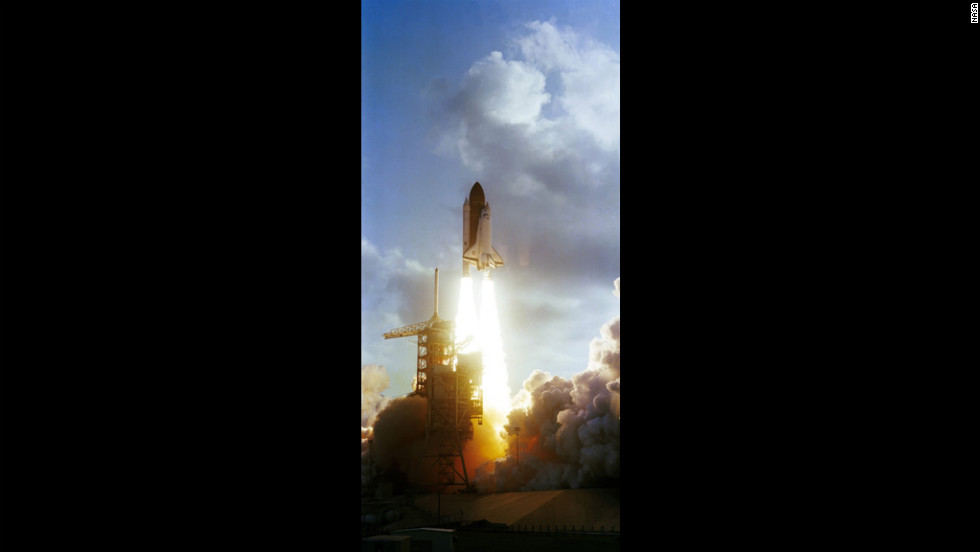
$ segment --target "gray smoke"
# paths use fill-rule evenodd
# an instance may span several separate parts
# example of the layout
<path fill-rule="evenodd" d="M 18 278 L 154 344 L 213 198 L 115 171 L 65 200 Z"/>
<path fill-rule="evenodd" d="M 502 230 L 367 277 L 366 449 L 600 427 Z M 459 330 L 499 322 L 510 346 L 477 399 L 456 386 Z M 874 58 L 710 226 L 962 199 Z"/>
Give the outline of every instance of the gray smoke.
<path fill-rule="evenodd" d="M 425 432 L 426 400 L 419 396 L 405 396 L 390 400 L 377 415 L 373 426 L 366 431 L 362 428 L 361 470 L 363 485 L 373 476 L 372 472 L 385 475 L 390 479 L 402 484 L 416 479 L 415 471 L 424 446 Z"/>
<path fill-rule="evenodd" d="M 412 465 L 412 452 L 421 447 L 422 441 L 417 446 L 414 442 L 424 437 L 425 404 L 423 399 L 416 397 L 404 397 L 392 399 L 381 394 L 390 386 L 390 379 L 384 367 L 375 363 L 361 366 L 361 480 L 364 485 L 378 474 L 397 474 L 398 479 L 406 477 Z"/>
<path fill-rule="evenodd" d="M 478 467 L 475 482 L 479 491 L 496 492 L 606 486 L 618 486 L 620 469 L 620 320 L 618 315 L 600 329 L 600 336 L 592 341 L 587 369 L 568 380 L 536 369 L 525 381 L 520 395 L 527 399 L 528 407 L 514 410 L 508 415 L 508 426 L 522 428 L 516 437 L 508 436 L 509 456 Z M 619 298 L 620 282 L 618 277 L 614 283 L 614 294 Z"/>

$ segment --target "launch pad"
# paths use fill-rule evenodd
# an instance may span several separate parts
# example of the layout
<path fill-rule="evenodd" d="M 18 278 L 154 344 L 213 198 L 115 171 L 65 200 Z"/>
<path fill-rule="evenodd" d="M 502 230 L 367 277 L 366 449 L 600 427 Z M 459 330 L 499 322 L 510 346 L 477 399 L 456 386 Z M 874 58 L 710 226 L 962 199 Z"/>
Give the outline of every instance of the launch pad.
<path fill-rule="evenodd" d="M 470 485 L 463 455 L 463 442 L 472 435 L 472 420 L 483 425 L 482 362 L 479 353 L 464 354 L 460 352 L 465 344 L 455 342 L 455 322 L 438 317 L 438 269 L 435 269 L 435 312 L 429 320 L 392 330 L 384 334 L 384 339 L 417 336 L 417 372 L 414 391 L 410 394 L 427 398 L 424 447 L 418 463 L 419 484 L 425 486 L 448 486 L 459 485 L 465 487 Z M 435 476 L 429 477 L 434 470 Z"/>

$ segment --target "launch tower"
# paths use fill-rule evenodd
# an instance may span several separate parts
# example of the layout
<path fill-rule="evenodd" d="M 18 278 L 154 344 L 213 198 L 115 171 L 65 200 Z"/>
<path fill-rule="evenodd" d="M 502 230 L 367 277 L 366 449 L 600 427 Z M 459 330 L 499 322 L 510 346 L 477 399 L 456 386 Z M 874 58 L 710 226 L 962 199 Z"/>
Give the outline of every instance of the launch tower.
<path fill-rule="evenodd" d="M 412 336 L 417 336 L 417 373 L 414 394 L 427 399 L 427 411 L 425 427 L 425 443 L 418 464 L 422 484 L 443 486 L 454 485 L 470 486 L 462 452 L 463 442 L 472 435 L 472 419 L 482 425 L 483 407 L 482 382 L 482 362 L 478 354 L 462 355 L 458 353 L 463 343 L 455 343 L 455 323 L 438 317 L 438 269 L 435 269 L 435 289 L 434 314 L 429 320 L 394 329 L 384 334 L 385 339 Z M 430 476 L 434 468 L 436 474 L 434 481 Z"/>

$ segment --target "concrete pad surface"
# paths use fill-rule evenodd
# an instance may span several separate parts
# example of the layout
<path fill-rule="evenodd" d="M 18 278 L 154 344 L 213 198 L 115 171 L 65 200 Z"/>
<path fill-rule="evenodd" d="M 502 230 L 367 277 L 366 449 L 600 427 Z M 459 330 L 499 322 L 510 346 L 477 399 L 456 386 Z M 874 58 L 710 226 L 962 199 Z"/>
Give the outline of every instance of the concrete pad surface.
<path fill-rule="evenodd" d="M 607 531 L 620 529 L 620 510 L 619 489 L 569 489 L 563 490 L 514 492 L 494 494 L 445 494 L 440 497 L 429 495 L 418 497 L 415 502 L 416 506 L 434 515 L 438 509 L 445 516 L 450 516 L 457 521 L 474 521 L 485 519 L 493 523 L 502 523 L 511 526 L 543 526 L 560 530 L 564 527 L 597 531 L 603 528 Z"/>

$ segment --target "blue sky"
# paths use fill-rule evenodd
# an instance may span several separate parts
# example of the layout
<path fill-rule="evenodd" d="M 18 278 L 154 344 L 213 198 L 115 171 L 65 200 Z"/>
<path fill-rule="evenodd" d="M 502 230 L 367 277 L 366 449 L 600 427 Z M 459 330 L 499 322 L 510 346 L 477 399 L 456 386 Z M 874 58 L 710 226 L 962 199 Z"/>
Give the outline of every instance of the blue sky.
<path fill-rule="evenodd" d="M 479 180 L 493 209 L 494 245 L 507 263 L 495 275 L 503 344 L 513 393 L 535 368 L 566 377 L 587 368 L 590 341 L 599 336 L 600 327 L 619 313 L 619 299 L 612 292 L 620 271 L 619 230 L 620 153 L 619 138 L 619 1 L 361 1 L 361 363 L 383 365 L 392 379 L 386 395 L 408 394 L 415 371 L 415 345 L 411 338 L 384 340 L 381 334 L 396 327 L 428 319 L 432 314 L 433 269 L 440 268 L 439 316 L 451 319 L 455 314 L 461 263 L 461 206 L 473 183 Z"/>

